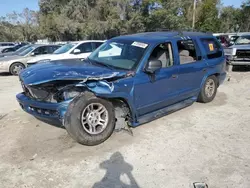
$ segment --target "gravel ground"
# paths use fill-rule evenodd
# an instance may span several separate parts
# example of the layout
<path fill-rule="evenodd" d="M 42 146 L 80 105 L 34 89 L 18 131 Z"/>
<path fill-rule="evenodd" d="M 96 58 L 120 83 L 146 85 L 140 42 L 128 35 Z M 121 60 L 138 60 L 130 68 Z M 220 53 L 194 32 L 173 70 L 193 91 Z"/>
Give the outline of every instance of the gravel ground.
<path fill-rule="evenodd" d="M 6 188 L 11 187 L 39 187 L 54 188 L 59 187 L 72 188 L 117 188 L 121 187 L 128 188 L 173 188 L 190 188 L 193 182 L 206 182 L 210 188 L 250 188 L 250 117 L 249 113 L 250 107 L 250 72 L 232 72 L 230 81 L 226 81 L 219 89 L 217 96 L 213 102 L 208 104 L 196 103 L 189 107 L 137 128 L 133 129 L 134 137 L 125 132 L 114 133 L 111 138 L 103 144 L 93 147 L 87 147 L 78 144 L 70 138 L 64 129 L 56 127 L 43 123 L 22 111 L 16 101 L 15 96 L 21 89 L 19 82 L 17 77 L 0 74 L 0 81 L 0 187 Z"/>

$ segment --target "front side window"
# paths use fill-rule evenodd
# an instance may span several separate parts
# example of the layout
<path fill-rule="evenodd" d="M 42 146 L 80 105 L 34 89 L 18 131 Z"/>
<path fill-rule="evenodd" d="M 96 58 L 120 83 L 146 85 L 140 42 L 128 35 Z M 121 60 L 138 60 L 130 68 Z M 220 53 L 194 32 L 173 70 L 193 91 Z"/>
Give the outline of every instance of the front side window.
<path fill-rule="evenodd" d="M 48 48 L 48 52 L 51 54 L 52 53 L 60 47 L 61 46 L 49 46 Z"/>
<path fill-rule="evenodd" d="M 75 49 L 79 49 L 80 51 L 80 53 L 89 53 L 93 51 L 91 43 L 84 43 L 80 45 Z"/>
<path fill-rule="evenodd" d="M 35 55 L 48 54 L 48 49 L 49 51 L 48 46 L 41 46 L 43 47 L 38 47 L 38 48 L 34 50 L 34 53 Z"/>
<path fill-rule="evenodd" d="M 93 44 L 94 51 L 96 49 L 104 43 L 101 42 L 95 42 L 91 43 Z"/>
<path fill-rule="evenodd" d="M 164 68 L 173 66 L 173 54 L 172 47 L 171 43 L 163 43 L 159 45 L 152 51 L 152 52 L 150 56 L 149 61 L 154 60 L 160 60 L 162 63 L 162 68 Z"/>
<path fill-rule="evenodd" d="M 208 59 L 212 59 L 221 57 L 223 53 L 223 51 L 219 43 L 216 39 L 212 38 L 207 38 L 205 39 L 201 39 L 201 41 L 206 52 L 207 56 Z"/>
<path fill-rule="evenodd" d="M 90 55 L 88 59 L 91 61 L 99 62 L 99 63 L 116 68 L 120 69 L 131 70 L 135 69 L 139 63 L 145 51 L 148 46 L 148 44 L 140 42 L 133 41 L 127 40 L 121 40 L 123 41 L 116 40 L 118 41 L 107 42 L 105 43 L 99 48 Z"/>
<path fill-rule="evenodd" d="M 177 45 L 179 54 L 180 62 L 181 65 L 184 64 L 192 63 L 197 61 L 198 59 L 199 61 L 199 55 L 197 53 L 196 47 L 193 41 L 194 40 L 189 39 L 187 40 L 181 40 L 177 41 Z"/>

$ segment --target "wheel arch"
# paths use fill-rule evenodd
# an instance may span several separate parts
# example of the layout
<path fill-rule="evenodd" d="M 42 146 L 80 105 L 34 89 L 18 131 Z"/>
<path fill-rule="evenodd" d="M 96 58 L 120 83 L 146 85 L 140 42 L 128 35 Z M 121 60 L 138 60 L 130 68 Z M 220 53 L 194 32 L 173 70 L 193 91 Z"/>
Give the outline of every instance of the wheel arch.
<path fill-rule="evenodd" d="M 213 76 L 215 76 L 217 79 L 217 88 L 219 85 L 219 79 L 220 73 L 216 72 L 209 72 L 211 73 L 207 73 L 203 78 L 202 82 L 200 86 L 200 90 L 202 88 L 204 84 L 208 77 Z"/>
<path fill-rule="evenodd" d="M 20 63 L 21 64 L 25 67 L 26 67 L 24 63 L 17 61 L 13 62 L 9 65 L 8 69 L 10 73 L 11 71 L 10 70 L 12 65 L 16 63 Z"/>

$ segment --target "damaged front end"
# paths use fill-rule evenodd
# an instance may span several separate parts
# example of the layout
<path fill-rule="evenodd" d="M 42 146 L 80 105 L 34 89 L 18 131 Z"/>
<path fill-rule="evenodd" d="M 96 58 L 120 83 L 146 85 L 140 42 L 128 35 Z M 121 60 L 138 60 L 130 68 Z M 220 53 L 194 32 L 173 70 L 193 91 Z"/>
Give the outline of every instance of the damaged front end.
<path fill-rule="evenodd" d="M 77 82 L 75 81 L 53 81 L 53 82 L 41 84 L 39 85 L 24 85 L 22 82 L 23 91 L 24 89 L 24 94 L 28 97 L 34 100 L 42 102 L 54 103 L 58 103 L 69 100 L 73 98 L 86 90 L 86 88 L 81 87 L 76 87 Z"/>
<path fill-rule="evenodd" d="M 76 97 L 80 95 L 85 92 L 90 92 L 96 95 L 108 95 L 112 93 L 115 89 L 114 82 L 120 79 L 131 75 L 131 73 L 127 74 L 114 72 L 109 74 L 104 74 L 97 76 L 87 75 L 80 79 L 79 77 L 74 79 L 70 78 L 65 78 L 65 73 L 60 80 L 57 76 L 56 79 L 52 79 L 47 81 L 28 82 L 21 74 L 20 79 L 22 85 L 23 92 L 17 95 L 17 99 L 21 106 L 23 110 L 36 117 L 42 120 L 53 119 L 63 125 L 64 123 L 64 117 L 68 107 L 72 100 Z M 126 105 L 121 101 L 116 100 L 107 99 L 113 102 L 117 117 L 117 129 L 124 129 L 129 118 L 129 108 L 125 108 Z"/>

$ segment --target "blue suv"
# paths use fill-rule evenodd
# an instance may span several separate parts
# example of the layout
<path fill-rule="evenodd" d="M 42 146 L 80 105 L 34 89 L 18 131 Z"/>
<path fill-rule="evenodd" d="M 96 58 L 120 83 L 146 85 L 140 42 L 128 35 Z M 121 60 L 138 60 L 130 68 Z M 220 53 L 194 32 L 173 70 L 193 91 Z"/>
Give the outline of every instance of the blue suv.
<path fill-rule="evenodd" d="M 197 101 L 207 103 L 215 98 L 218 86 L 225 80 L 226 75 L 225 68 L 226 64 L 223 50 L 217 39 L 210 34 L 191 32 L 150 32 L 124 36 L 120 36 L 107 41 L 97 49 L 85 60 L 64 60 L 45 62 L 25 69 L 20 75 L 20 80 L 24 91 L 16 96 L 22 109 L 40 119 L 58 121 L 64 126 L 73 139 L 84 145 L 97 145 L 107 140 L 115 129 L 121 129 L 127 126 L 135 127 L 163 116 L 177 110 L 188 106 Z"/>

